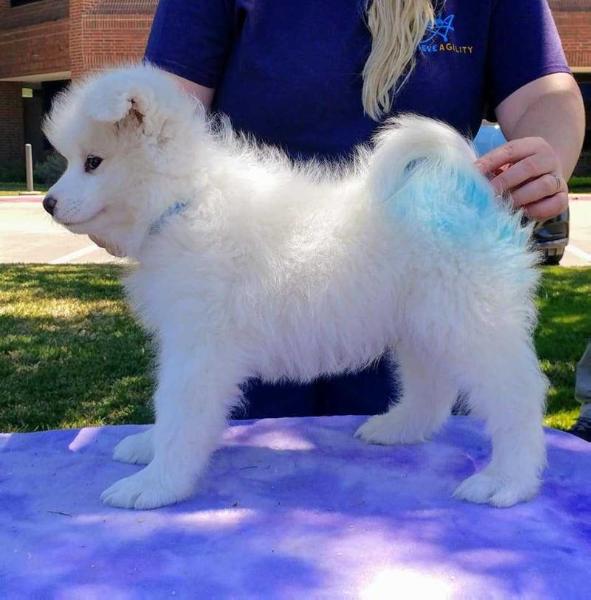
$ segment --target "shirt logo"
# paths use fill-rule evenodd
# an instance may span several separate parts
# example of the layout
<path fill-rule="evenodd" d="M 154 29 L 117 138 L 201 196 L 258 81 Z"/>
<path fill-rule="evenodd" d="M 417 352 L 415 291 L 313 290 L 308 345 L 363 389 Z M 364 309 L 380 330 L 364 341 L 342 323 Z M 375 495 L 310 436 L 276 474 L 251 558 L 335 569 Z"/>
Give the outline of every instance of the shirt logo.
<path fill-rule="evenodd" d="M 443 19 L 440 17 L 436 17 L 434 24 L 427 29 L 424 38 L 421 43 L 426 44 L 435 41 L 439 38 L 447 43 L 449 41 L 448 37 L 450 32 L 454 31 L 453 22 L 456 14 L 452 14 Z"/>
<path fill-rule="evenodd" d="M 427 28 L 425 35 L 419 45 L 419 50 L 424 54 L 446 53 L 463 54 L 472 54 L 474 47 L 471 45 L 458 45 L 451 40 L 451 34 L 456 32 L 454 25 L 456 14 L 451 14 L 444 18 L 440 16 L 436 17 L 435 22 Z"/>

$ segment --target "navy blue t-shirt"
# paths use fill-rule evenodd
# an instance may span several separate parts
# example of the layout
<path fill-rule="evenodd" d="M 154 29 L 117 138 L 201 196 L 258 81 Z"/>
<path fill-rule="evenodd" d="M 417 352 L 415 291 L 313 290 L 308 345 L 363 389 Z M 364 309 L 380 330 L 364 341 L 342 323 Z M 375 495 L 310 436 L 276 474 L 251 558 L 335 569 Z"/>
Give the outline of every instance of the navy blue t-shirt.
<path fill-rule="evenodd" d="M 364 21 L 364 0 L 160 0 L 146 51 L 146 58 L 164 69 L 205 86 L 217 89 L 213 108 L 229 115 L 235 128 L 254 134 L 261 141 L 281 146 L 293 157 L 343 157 L 357 144 L 368 141 L 378 124 L 363 113 L 361 98 L 363 66 L 371 48 L 371 37 Z M 547 0 L 448 0 L 438 12 L 436 25 L 427 32 L 417 54 L 417 66 L 395 100 L 392 113 L 411 112 L 442 119 L 469 137 L 476 134 L 487 106 L 493 108 L 522 85 L 550 73 L 569 71 Z"/>

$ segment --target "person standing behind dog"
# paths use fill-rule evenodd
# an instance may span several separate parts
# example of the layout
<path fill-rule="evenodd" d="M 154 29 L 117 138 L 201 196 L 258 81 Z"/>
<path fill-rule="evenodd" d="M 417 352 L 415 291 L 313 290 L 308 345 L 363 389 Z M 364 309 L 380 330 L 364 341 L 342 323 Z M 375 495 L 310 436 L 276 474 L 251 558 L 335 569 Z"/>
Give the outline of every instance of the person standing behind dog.
<path fill-rule="evenodd" d="M 368 142 L 385 117 L 403 112 L 412 112 L 446 121 L 467 137 L 474 137 L 485 115 L 493 112 L 509 142 L 477 160 L 477 164 L 500 195 L 511 192 L 513 204 L 535 220 L 556 216 L 567 208 L 567 181 L 578 159 L 584 132 L 584 112 L 580 92 L 568 68 L 547 0 L 451 0 L 433 3 L 429 0 L 237 0 L 160 0 L 145 54 L 147 60 L 174 75 L 182 86 L 209 109 L 229 115 L 234 128 L 283 149 L 294 159 L 344 160 L 356 145 Z M 320 414 L 371 414 L 385 411 L 396 392 L 394 380 L 384 359 L 376 367 L 358 374 L 323 380 L 309 386 L 252 384 L 247 391 L 250 417 Z"/>
<path fill-rule="evenodd" d="M 577 365 L 575 383 L 575 397 L 581 404 L 579 416 L 574 426 L 573 426 L 569 432 L 591 442 L 591 341 L 589 341 L 583 354 Z"/>

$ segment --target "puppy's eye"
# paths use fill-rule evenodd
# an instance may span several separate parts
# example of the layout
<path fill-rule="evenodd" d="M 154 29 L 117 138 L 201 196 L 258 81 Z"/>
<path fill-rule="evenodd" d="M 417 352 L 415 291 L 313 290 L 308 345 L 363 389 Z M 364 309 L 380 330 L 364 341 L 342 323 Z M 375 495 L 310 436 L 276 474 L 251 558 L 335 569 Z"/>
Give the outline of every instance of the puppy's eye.
<path fill-rule="evenodd" d="M 97 156 L 92 155 L 88 155 L 85 162 L 85 172 L 91 172 L 97 169 L 100 165 L 102 163 L 103 159 Z"/>

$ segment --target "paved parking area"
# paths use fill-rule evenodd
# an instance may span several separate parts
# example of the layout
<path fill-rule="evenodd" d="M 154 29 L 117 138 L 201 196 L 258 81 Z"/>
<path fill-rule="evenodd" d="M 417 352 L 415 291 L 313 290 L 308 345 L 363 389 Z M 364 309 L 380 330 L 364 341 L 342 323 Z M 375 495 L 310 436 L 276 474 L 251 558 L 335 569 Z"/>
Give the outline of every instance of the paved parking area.
<path fill-rule="evenodd" d="M 570 206 L 571 217 L 570 242 L 562 262 L 563 266 L 576 265 L 591 265 L 591 194 L 587 194 L 584 199 L 576 200 L 571 201 Z"/>
<path fill-rule="evenodd" d="M 0 263 L 13 263 L 17 262 L 30 263 L 100 263 L 121 261 L 95 245 L 87 236 L 73 234 L 54 223 L 50 217 L 44 210 L 39 199 L 33 200 L 29 199 L 12 201 L 0 198 Z"/>
<path fill-rule="evenodd" d="M 0 263 L 86 263 L 122 262 L 95 245 L 85 236 L 72 234 L 54 223 L 43 209 L 39 199 L 0 198 Z M 591 265 L 591 195 L 574 196 L 571 205 L 571 242 L 561 264 L 565 266 L 576 266 Z"/>

